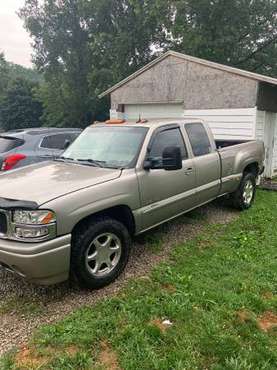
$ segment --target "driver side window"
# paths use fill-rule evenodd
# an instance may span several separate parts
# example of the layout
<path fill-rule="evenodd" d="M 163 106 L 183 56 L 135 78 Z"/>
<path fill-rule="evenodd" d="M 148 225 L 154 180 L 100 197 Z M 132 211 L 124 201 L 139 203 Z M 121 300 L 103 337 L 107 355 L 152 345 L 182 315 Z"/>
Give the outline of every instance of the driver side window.
<path fill-rule="evenodd" d="M 149 155 L 149 157 L 158 160 L 162 160 L 162 155 L 165 148 L 171 146 L 175 146 L 180 147 L 182 156 L 182 160 L 188 158 L 188 156 L 184 141 L 181 133 L 179 128 L 170 128 L 172 129 L 167 129 L 156 134 L 153 141 Z"/>

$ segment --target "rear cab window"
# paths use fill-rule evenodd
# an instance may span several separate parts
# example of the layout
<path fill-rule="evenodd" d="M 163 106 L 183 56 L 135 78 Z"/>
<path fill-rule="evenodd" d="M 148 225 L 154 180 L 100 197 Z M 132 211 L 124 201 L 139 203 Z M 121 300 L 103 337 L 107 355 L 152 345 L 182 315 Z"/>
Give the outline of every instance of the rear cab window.
<path fill-rule="evenodd" d="M 201 123 L 192 123 L 188 124 L 185 124 L 185 129 L 189 138 L 194 156 L 198 157 L 199 156 L 206 155 L 212 153 L 212 146 L 209 137 L 205 128 L 203 124 Z"/>
<path fill-rule="evenodd" d="M 0 153 L 4 153 L 12 150 L 23 145 L 24 144 L 24 140 L 17 138 L 5 136 L 0 136 Z"/>

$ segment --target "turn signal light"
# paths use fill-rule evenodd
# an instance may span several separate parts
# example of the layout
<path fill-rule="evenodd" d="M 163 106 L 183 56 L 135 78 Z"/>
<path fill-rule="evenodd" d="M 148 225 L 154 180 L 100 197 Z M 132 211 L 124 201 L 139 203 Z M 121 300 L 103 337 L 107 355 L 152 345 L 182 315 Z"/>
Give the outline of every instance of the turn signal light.
<path fill-rule="evenodd" d="M 4 159 L 2 165 L 1 169 L 2 171 L 6 171 L 10 170 L 20 161 L 26 158 L 26 155 L 22 154 L 12 154 L 10 155 Z"/>

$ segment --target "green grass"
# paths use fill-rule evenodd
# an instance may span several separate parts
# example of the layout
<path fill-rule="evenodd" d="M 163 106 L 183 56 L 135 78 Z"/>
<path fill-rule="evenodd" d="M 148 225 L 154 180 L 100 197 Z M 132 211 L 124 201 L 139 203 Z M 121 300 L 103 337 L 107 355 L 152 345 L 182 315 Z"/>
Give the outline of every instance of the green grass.
<path fill-rule="evenodd" d="M 255 205 L 251 210 L 242 213 L 238 219 L 227 225 L 215 225 L 207 227 L 200 236 L 185 244 L 175 247 L 167 262 L 159 265 L 151 274 L 149 279 L 139 279 L 130 282 L 126 288 L 117 297 L 104 300 L 92 307 L 86 307 L 76 311 L 57 324 L 45 326 L 38 331 L 30 344 L 33 351 L 47 361 L 38 368 L 59 370 L 78 369 L 104 369 L 110 367 L 98 361 L 102 343 L 107 342 L 122 369 L 192 370 L 197 369 L 228 370 L 276 370 L 277 358 L 277 334 L 275 329 L 264 332 L 258 327 L 258 318 L 267 311 L 277 314 L 276 289 L 277 285 L 277 193 L 259 191 Z M 2 359 L 2 369 L 17 369 L 13 353 Z M 174 324 L 164 331 L 155 324 L 156 320 L 168 319 Z M 68 355 L 67 350 L 71 345 L 77 348 L 74 354 Z M 238 312 L 247 312 L 247 318 L 241 321 Z M 55 347 L 54 353 L 50 357 L 46 352 Z"/>

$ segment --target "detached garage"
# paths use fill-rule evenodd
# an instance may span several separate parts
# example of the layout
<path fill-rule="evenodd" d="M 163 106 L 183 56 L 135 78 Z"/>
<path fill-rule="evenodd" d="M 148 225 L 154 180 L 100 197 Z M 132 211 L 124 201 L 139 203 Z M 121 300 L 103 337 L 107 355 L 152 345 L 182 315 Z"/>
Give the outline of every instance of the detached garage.
<path fill-rule="evenodd" d="M 101 94 L 100 98 L 109 94 L 111 101 L 111 108 L 110 112 L 111 118 L 123 118 L 127 120 L 175 118 L 197 118 L 206 121 L 210 126 L 216 139 L 239 140 L 248 140 L 259 139 L 264 141 L 266 149 L 265 177 L 272 177 L 277 175 L 277 79 L 245 71 L 178 53 L 169 51 L 130 76 Z"/>

